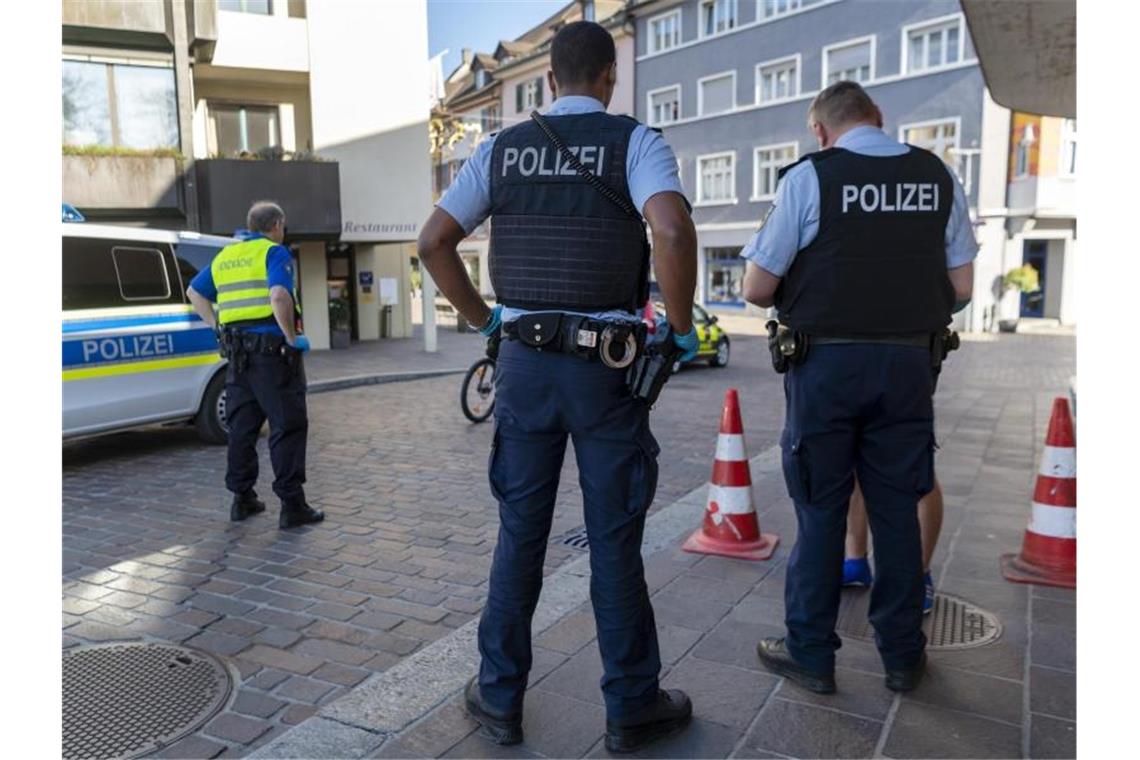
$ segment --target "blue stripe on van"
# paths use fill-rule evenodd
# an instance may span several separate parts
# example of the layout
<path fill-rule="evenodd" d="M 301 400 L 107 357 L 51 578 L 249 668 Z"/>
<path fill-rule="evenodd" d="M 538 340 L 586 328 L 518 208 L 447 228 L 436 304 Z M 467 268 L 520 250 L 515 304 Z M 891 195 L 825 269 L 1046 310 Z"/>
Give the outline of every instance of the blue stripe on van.
<path fill-rule="evenodd" d="M 65 340 L 62 345 L 63 368 L 85 367 L 139 360 L 150 360 L 213 351 L 217 351 L 217 342 L 212 329 L 204 327 L 202 329 L 178 330 L 167 332 L 139 333 L 115 336 Z"/>
<path fill-rule="evenodd" d="M 63 333 L 70 333 L 161 324 L 177 324 L 199 322 L 203 321 L 195 314 L 170 314 L 168 315 L 154 315 L 101 319 L 69 321 L 65 320 L 63 324 Z"/>

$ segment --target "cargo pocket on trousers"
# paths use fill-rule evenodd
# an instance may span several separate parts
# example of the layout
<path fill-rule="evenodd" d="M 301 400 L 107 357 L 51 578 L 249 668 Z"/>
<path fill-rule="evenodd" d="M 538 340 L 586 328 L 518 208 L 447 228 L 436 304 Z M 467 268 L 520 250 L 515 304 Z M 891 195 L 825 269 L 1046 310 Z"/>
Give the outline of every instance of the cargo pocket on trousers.
<path fill-rule="evenodd" d="M 810 503 L 811 499 L 810 476 L 810 464 L 806 446 L 803 439 L 799 439 L 783 447 L 782 460 L 786 486 L 790 498 L 795 502 Z"/>
<path fill-rule="evenodd" d="M 505 501 L 502 494 L 501 485 L 500 458 L 499 454 L 501 446 L 500 441 L 501 434 L 497 421 L 495 425 L 491 447 L 488 459 L 488 479 L 490 488 L 492 495 L 497 501 L 501 503 Z"/>
<path fill-rule="evenodd" d="M 638 448 L 638 465 L 633 468 L 631 487 L 626 505 L 627 512 L 632 515 L 643 513 L 650 507 L 656 492 L 659 471 L 657 459 L 661 448 L 650 430 L 646 427 L 634 437 Z"/>
<path fill-rule="evenodd" d="M 917 495 L 921 498 L 933 490 L 934 484 L 934 462 L 935 452 L 938 447 L 935 438 L 932 434 L 918 464 L 915 487 Z"/>

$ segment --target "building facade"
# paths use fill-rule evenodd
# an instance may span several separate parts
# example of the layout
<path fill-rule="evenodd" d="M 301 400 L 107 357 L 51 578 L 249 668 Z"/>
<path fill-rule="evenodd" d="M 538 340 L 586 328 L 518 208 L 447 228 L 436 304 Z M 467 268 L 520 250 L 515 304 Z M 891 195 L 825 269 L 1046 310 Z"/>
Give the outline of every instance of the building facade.
<path fill-rule="evenodd" d="M 692 204 L 699 245 L 698 301 L 713 310 L 743 310 L 742 285 L 745 261 L 738 256 L 772 203 L 779 168 L 818 148 L 807 126 L 806 113 L 810 101 L 825 85 L 844 79 L 860 81 L 883 110 L 886 131 L 899 139 L 935 151 L 960 176 L 976 214 L 984 84 L 959 4 L 951 0 L 643 0 L 630 6 L 636 25 L 636 103 L 638 119 L 662 129 L 678 158 L 682 182 Z"/>
<path fill-rule="evenodd" d="M 95 221 L 195 230 L 228 236 L 243 225 L 249 203 L 264 198 L 278 201 L 287 212 L 287 243 L 295 254 L 306 330 L 315 348 L 411 334 L 410 265 L 419 226 L 430 210 L 426 1 L 402 0 L 380 4 L 293 0 L 63 0 L 64 199 Z M 413 71 L 422 62 L 422 77 L 386 74 Z"/>

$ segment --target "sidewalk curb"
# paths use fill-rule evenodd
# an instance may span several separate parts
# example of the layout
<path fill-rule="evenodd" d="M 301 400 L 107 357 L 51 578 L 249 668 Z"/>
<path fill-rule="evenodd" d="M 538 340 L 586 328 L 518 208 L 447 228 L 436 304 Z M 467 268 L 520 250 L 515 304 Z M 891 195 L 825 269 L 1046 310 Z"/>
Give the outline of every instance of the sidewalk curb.
<path fill-rule="evenodd" d="M 307 388 L 308 394 L 314 394 L 366 386 L 410 381 L 464 373 L 467 367 L 450 369 L 413 371 L 405 372 L 369 374 L 356 375 L 309 382 Z"/>
<path fill-rule="evenodd" d="M 336 701 L 322 708 L 319 712 L 247 756 L 253 758 L 360 758 L 373 753 L 389 738 L 421 719 L 462 689 L 480 662 L 476 641 L 479 620 L 475 619 L 385 671 L 374 675 Z M 589 599 L 589 557 L 588 553 L 570 562 L 544 580 L 541 598 L 533 619 L 532 629 L 535 638 Z M 683 534 L 698 524 L 705 507 L 708 486 L 706 482 L 648 518 L 641 551 L 645 558 L 672 545 Z M 780 472 L 780 446 L 776 444 L 750 460 L 753 482 Z"/>

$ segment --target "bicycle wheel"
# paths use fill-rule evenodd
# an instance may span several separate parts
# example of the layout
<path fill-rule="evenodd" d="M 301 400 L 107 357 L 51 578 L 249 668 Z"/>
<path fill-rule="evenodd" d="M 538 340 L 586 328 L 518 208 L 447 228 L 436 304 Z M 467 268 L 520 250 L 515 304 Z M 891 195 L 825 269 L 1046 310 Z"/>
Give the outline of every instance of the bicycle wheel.
<path fill-rule="evenodd" d="M 476 423 L 484 421 L 491 415 L 494 405 L 494 383 L 495 361 L 489 358 L 483 358 L 474 363 L 467 372 L 462 384 L 460 401 L 463 413 L 471 422 Z"/>

